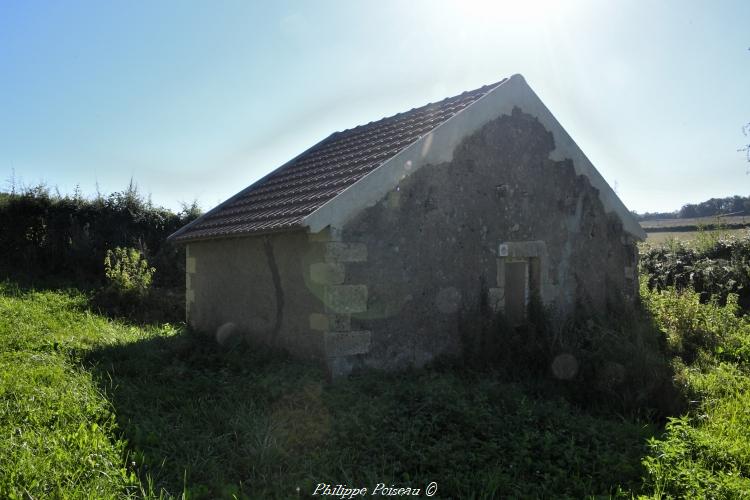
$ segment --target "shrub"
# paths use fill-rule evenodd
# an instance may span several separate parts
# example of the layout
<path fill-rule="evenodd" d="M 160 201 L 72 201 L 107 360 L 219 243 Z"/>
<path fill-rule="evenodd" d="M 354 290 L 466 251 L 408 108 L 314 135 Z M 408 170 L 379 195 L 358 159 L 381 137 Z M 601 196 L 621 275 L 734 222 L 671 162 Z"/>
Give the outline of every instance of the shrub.
<path fill-rule="evenodd" d="M 649 289 L 663 290 L 673 286 L 679 291 L 687 289 L 691 289 L 699 294 L 701 303 L 706 303 L 713 297 L 723 306 L 730 294 L 737 294 L 741 313 L 750 310 L 750 234 L 743 237 L 732 237 L 713 232 L 702 234 L 696 242 L 689 245 L 674 240 L 661 247 L 647 248 L 641 253 L 641 269 L 648 277 Z"/>
<path fill-rule="evenodd" d="M 155 271 L 154 267 L 149 267 L 147 260 L 138 249 L 117 247 L 113 250 L 107 250 L 104 262 L 105 275 L 108 283 L 108 287 L 119 294 L 134 294 L 142 297 L 148 294 Z"/>
<path fill-rule="evenodd" d="M 124 248 L 118 247 L 113 250 L 107 250 L 104 261 L 106 285 L 98 290 L 92 297 L 92 305 L 102 313 L 114 317 L 126 317 L 129 321 L 150 322 L 179 321 L 183 319 L 183 309 L 182 294 L 170 289 L 151 289 L 155 268 L 151 267 L 141 251 L 135 248 Z"/>
<path fill-rule="evenodd" d="M 657 292 L 648 290 L 645 278 L 642 282 L 641 294 L 644 303 L 655 319 L 657 325 L 664 333 L 670 354 L 678 356 L 686 363 L 690 363 L 702 356 L 724 361 L 750 363 L 750 319 L 745 316 L 737 316 L 739 308 L 736 294 L 728 294 L 725 306 L 721 306 L 715 296 L 707 304 L 701 304 L 699 295 L 690 288 L 680 291 L 673 287 Z"/>
<path fill-rule="evenodd" d="M 698 294 L 689 288 L 679 291 L 674 286 L 661 291 L 649 291 L 643 281 L 642 297 L 644 304 L 664 333 L 671 353 L 677 356 L 673 364 L 676 370 L 675 379 L 692 403 L 691 412 L 669 420 L 662 438 L 649 440 L 650 454 L 642 460 L 646 470 L 645 487 L 651 490 L 654 498 L 746 498 L 750 487 L 750 443 L 748 439 L 750 396 L 750 319 L 746 316 L 737 316 L 737 296 L 727 295 L 727 306 L 721 307 L 715 297 L 707 303 L 701 303 Z"/>
<path fill-rule="evenodd" d="M 106 285 L 98 289 L 91 297 L 91 304 L 102 314 L 138 323 L 149 323 L 178 322 L 184 320 L 184 292 L 178 289 L 152 287 L 156 269 L 150 266 L 142 252 L 135 248 L 124 248 L 118 247 L 113 250 L 106 250 L 104 265 Z"/>
<path fill-rule="evenodd" d="M 575 319 L 560 327 L 551 355 L 550 375 L 559 379 L 560 388 L 579 404 L 648 419 L 659 419 L 682 409 L 684 402 L 672 384 L 673 372 L 659 331 L 648 314 L 636 308 L 622 310 L 607 317 Z M 564 367 L 571 364 L 578 370 Z"/>
<path fill-rule="evenodd" d="M 463 359 L 468 366 L 486 368 L 502 373 L 509 380 L 533 381 L 537 389 L 552 396 L 562 394 L 575 403 L 590 409 L 609 411 L 649 418 L 656 417 L 661 418 L 682 408 L 683 402 L 672 384 L 672 369 L 667 358 L 659 330 L 648 315 L 633 306 L 611 311 L 607 317 L 593 317 L 583 307 L 568 320 L 563 321 L 546 310 L 539 301 L 531 301 L 529 312 L 529 323 L 514 328 L 502 315 L 488 312 L 486 307 L 461 310 L 460 322 Z"/>
<path fill-rule="evenodd" d="M 185 205 L 179 213 L 155 206 L 139 192 L 137 186 L 131 183 L 124 191 L 90 199 L 83 197 L 77 192 L 72 196 L 52 195 L 43 185 L 4 195 L 0 199 L 0 273 L 16 278 L 24 284 L 43 285 L 57 283 L 67 286 L 73 284 L 80 288 L 96 288 L 102 285 L 101 264 L 107 249 L 115 247 L 137 247 L 148 250 L 149 260 L 159 271 L 154 278 L 154 287 L 181 287 L 184 283 L 184 246 L 166 243 L 167 236 L 200 215 L 200 210 L 196 203 Z"/>

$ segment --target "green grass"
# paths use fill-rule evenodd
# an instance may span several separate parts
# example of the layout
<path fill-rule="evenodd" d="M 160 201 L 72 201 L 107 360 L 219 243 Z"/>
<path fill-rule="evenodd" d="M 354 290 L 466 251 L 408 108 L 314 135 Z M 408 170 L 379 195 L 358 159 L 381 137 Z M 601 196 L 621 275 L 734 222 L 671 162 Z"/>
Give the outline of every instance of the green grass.
<path fill-rule="evenodd" d="M 0 498 L 121 498 L 125 497 L 260 498 L 308 497 L 320 482 L 372 488 L 378 483 L 421 488 L 435 480 L 439 496 L 456 498 L 616 496 L 742 498 L 750 491 L 750 321 L 735 315 L 736 302 L 700 304 L 695 293 L 642 291 L 645 305 L 663 336 L 664 352 L 671 357 L 676 384 L 692 403 L 688 411 L 671 419 L 658 435 L 653 424 L 618 415 L 619 402 L 611 409 L 582 410 L 555 394 L 554 386 L 544 380 L 511 382 L 498 372 L 437 368 L 396 374 L 370 373 L 329 384 L 318 367 L 288 359 L 280 354 L 242 344 L 222 348 L 211 339 L 167 324 L 137 327 L 90 313 L 86 297 L 77 291 L 20 291 L 7 283 L 0 288 Z"/>
<path fill-rule="evenodd" d="M 647 469 L 646 486 L 655 498 L 750 498 L 750 318 L 737 316 L 736 296 L 730 296 L 726 307 L 720 307 L 716 303 L 700 304 L 698 295 L 688 289 L 681 293 L 671 289 L 660 292 L 650 292 L 642 286 L 643 299 L 665 334 L 668 348 L 675 356 L 676 381 L 693 402 L 693 408 L 683 415 L 669 419 L 663 439 L 650 439 L 650 453 L 643 461 Z"/>
<path fill-rule="evenodd" d="M 318 482 L 374 487 L 378 482 L 423 488 L 435 480 L 442 496 L 485 499 L 498 495 L 580 497 L 590 494 L 608 495 L 637 487 L 644 470 L 640 462 L 653 429 L 641 423 L 590 415 L 562 400 L 533 397 L 524 386 L 503 381 L 497 374 L 450 370 L 424 370 L 394 375 L 372 373 L 328 385 L 320 368 L 243 345 L 223 349 L 210 339 L 168 326 L 142 328 L 108 320 L 86 311 L 86 298 L 76 292 L 20 292 L 6 285 L 0 295 L 0 347 L 2 362 L 0 438 L 0 496 L 94 498 L 186 495 L 191 498 L 285 498 L 310 495 Z"/>
<path fill-rule="evenodd" d="M 84 303 L 82 297 L 56 293 L 32 293 L 22 297 L 7 285 L 0 296 L 0 498 L 68 497 L 77 498 L 103 498 L 127 495 L 136 485 L 135 479 L 124 466 L 125 442 L 115 435 L 115 419 L 110 404 L 101 392 L 91 373 L 80 368 L 80 353 L 100 343 L 134 340 L 139 336 L 125 327 L 117 327 L 80 309 Z"/>

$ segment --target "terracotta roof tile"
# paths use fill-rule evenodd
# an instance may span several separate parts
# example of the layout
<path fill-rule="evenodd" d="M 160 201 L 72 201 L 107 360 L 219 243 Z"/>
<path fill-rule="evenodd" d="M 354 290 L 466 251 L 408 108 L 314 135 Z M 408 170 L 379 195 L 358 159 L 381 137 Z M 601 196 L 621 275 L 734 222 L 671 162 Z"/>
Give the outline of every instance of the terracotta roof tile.
<path fill-rule="evenodd" d="M 305 217 L 420 138 L 484 95 L 502 82 L 487 86 L 344 131 L 335 133 L 177 232 L 170 237 L 173 241 L 186 241 L 293 229 L 300 226 Z"/>

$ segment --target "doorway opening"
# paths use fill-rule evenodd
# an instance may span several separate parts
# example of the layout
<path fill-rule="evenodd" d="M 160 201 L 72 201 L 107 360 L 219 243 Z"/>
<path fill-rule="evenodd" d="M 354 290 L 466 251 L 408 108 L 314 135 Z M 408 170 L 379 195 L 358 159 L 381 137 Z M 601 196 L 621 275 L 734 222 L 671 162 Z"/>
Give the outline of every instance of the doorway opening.
<path fill-rule="evenodd" d="M 514 325 L 520 325 L 528 321 L 529 306 L 532 300 L 538 298 L 540 283 L 540 272 L 539 257 L 502 259 L 504 279 L 504 313 L 509 322 Z"/>

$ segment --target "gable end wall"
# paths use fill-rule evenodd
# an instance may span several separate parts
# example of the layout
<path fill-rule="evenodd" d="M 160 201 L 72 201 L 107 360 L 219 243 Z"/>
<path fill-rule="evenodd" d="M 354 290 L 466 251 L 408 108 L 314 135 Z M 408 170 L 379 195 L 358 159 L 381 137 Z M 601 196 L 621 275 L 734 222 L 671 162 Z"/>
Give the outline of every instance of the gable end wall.
<path fill-rule="evenodd" d="M 348 263 L 342 286 L 367 286 L 367 310 L 351 313 L 350 330 L 370 332 L 367 352 L 331 358 L 328 363 L 344 373 L 359 366 L 393 369 L 422 365 L 441 354 L 458 355 L 462 352 L 461 333 L 471 329 L 471 322 L 478 322 L 477 310 L 490 315 L 502 309 L 503 292 L 502 261 L 509 256 L 500 255 L 500 244 L 516 258 L 532 258 L 542 266 L 539 276 L 543 302 L 558 319 L 580 307 L 593 314 L 604 313 L 608 305 L 635 298 L 637 249 L 634 238 L 625 231 L 619 218 L 604 208 L 598 191 L 570 160 L 555 160 L 553 135 L 534 117 L 515 107 L 511 114 L 496 118 L 458 143 L 450 161 L 427 165 L 405 178 L 375 205 L 365 209 L 342 226 L 341 241 L 366 249 L 368 260 Z"/>

